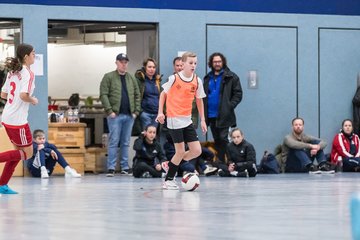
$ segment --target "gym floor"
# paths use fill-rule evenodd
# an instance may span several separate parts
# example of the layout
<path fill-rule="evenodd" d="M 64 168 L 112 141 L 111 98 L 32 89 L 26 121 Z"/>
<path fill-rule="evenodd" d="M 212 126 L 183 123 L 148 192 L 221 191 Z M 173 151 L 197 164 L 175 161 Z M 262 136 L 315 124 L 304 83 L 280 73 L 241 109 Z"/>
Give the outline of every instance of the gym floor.
<path fill-rule="evenodd" d="M 135 179 L 130 176 L 116 176 L 110 179 L 104 175 L 86 175 L 80 179 L 69 179 L 62 176 L 54 176 L 46 180 L 24 177 L 13 177 L 8 185 L 20 194 L 14 195 L 0 195 L 0 239 L 12 240 L 27 239 L 148 239 L 165 240 L 200 239 L 243 239 L 310 240 L 318 239 L 351 240 L 349 201 L 352 194 L 360 192 L 360 174 L 352 173 L 338 173 L 334 175 L 285 174 L 275 175 L 259 175 L 253 179 L 238 178 L 200 177 L 200 187 L 194 192 L 162 190 L 162 179 Z"/>

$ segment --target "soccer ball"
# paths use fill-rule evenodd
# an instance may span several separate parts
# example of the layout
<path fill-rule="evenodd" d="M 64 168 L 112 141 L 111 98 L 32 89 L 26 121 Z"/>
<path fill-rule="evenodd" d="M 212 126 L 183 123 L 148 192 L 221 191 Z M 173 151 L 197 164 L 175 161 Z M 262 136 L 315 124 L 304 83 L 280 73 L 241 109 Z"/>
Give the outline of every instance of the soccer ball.
<path fill-rule="evenodd" d="M 181 184 L 184 189 L 188 191 L 193 191 L 197 189 L 199 187 L 200 183 L 199 177 L 194 173 L 186 173 L 182 178 Z"/>

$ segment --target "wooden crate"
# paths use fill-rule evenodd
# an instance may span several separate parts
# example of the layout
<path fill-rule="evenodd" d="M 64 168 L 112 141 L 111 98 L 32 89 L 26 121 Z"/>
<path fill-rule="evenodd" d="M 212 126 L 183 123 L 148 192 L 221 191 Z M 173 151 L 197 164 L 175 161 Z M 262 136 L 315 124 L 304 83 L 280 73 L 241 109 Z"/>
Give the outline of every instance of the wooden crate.
<path fill-rule="evenodd" d="M 48 141 L 56 146 L 70 166 L 75 169 L 79 173 L 83 175 L 85 167 L 85 131 L 86 123 L 49 123 L 48 137 Z M 56 164 L 53 174 L 64 174 L 64 169 L 58 164 Z"/>
<path fill-rule="evenodd" d="M 9 150 L 13 150 L 14 148 L 13 144 L 11 142 L 8 137 L 8 136 L 4 127 L 0 127 L 0 152 L 3 152 Z M 24 173 L 23 168 L 23 161 L 20 161 L 14 171 L 13 176 L 23 176 Z M 0 163 L 0 174 L 2 174 L 5 163 Z"/>
<path fill-rule="evenodd" d="M 84 175 L 84 167 L 85 153 L 85 149 L 59 149 L 59 150 L 65 159 L 69 164 L 72 168 L 73 168 L 79 173 L 83 175 Z M 54 175 L 64 174 L 64 169 L 58 164 L 57 163 L 54 169 L 53 174 Z"/>
<path fill-rule="evenodd" d="M 86 124 L 84 123 L 49 123 L 48 136 L 48 141 L 53 144 L 54 144 L 59 148 L 84 148 L 85 146 L 85 130 Z"/>
<path fill-rule="evenodd" d="M 86 149 L 85 160 L 85 171 L 96 173 L 103 173 L 105 170 L 106 172 L 106 161 L 107 149 L 105 148 L 101 148 L 91 147 Z"/>

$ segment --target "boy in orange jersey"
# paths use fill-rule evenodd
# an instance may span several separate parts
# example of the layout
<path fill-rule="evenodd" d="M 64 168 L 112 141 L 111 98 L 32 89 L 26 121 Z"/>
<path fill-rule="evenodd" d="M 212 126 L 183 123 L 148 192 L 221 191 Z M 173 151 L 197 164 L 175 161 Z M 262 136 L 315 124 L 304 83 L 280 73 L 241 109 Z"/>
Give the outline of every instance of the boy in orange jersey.
<path fill-rule="evenodd" d="M 196 132 L 191 119 L 192 105 L 194 98 L 196 98 L 196 103 L 201 120 L 201 128 L 204 135 L 207 131 L 207 127 L 205 122 L 203 101 L 202 98 L 206 97 L 201 79 L 196 76 L 195 72 L 197 61 L 196 54 L 189 52 L 182 54 L 183 70 L 170 76 L 167 82 L 162 86 L 164 90 L 160 93 L 158 116 L 155 120 L 163 124 L 165 120 L 165 116 L 163 112 L 163 107 L 166 100 L 167 111 L 166 115 L 167 119 L 167 126 L 175 146 L 175 154 L 168 164 L 161 164 L 167 174 L 163 185 L 163 189 L 172 190 L 177 190 L 179 188 L 174 178 L 179 165 L 182 160 L 188 161 L 197 157 L 201 154 L 201 146 Z M 189 150 L 185 152 L 185 143 L 187 143 Z"/>

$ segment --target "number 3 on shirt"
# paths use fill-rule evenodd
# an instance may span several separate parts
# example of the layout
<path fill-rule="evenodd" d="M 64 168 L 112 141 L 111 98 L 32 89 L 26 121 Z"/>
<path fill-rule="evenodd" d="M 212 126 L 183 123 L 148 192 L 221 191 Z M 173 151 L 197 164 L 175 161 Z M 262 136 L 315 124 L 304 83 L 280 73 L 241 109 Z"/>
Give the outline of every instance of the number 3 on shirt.
<path fill-rule="evenodd" d="M 11 88 L 10 92 L 10 96 L 8 100 L 10 104 L 13 102 L 14 97 L 14 93 L 16 89 L 16 83 L 14 82 L 10 82 L 10 86 Z"/>

